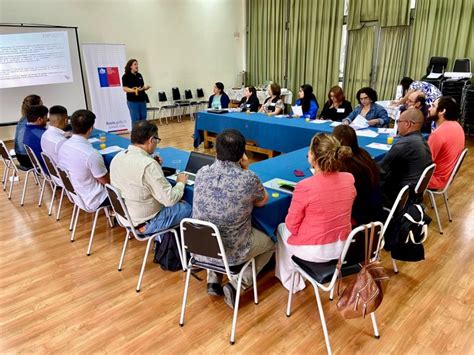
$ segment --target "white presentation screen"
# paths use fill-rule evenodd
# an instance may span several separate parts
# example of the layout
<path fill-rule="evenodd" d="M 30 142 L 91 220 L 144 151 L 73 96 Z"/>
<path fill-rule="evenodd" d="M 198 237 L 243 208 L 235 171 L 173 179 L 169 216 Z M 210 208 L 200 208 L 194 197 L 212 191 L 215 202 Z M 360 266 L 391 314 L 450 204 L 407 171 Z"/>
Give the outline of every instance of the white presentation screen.
<path fill-rule="evenodd" d="M 16 122 L 20 117 L 20 109 L 23 98 L 31 94 L 36 94 L 41 96 L 43 103 L 48 107 L 55 105 L 65 106 L 70 114 L 77 109 L 86 108 L 86 104 L 80 62 L 76 32 L 76 28 L 28 26 L 10 26 L 0 25 L 0 123 Z"/>

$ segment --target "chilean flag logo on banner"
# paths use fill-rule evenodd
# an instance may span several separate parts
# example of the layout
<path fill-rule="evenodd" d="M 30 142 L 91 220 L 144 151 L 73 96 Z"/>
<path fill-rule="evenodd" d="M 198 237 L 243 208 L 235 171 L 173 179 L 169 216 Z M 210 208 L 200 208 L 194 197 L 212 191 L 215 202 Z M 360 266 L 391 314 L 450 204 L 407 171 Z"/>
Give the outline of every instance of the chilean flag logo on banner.
<path fill-rule="evenodd" d="M 98 67 L 98 72 L 100 84 L 100 87 L 114 87 L 121 86 L 118 67 Z"/>

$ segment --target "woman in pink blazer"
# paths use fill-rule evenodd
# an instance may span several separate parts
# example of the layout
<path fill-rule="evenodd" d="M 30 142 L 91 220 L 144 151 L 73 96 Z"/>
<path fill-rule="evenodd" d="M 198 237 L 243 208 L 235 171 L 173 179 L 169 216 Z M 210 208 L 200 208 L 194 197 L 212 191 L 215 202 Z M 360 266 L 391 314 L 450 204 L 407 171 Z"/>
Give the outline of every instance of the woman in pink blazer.
<path fill-rule="evenodd" d="M 303 180 L 296 185 L 288 214 L 284 223 L 280 224 L 277 231 L 278 242 L 276 253 L 276 275 L 287 289 L 291 289 L 291 276 L 293 268 L 290 256 L 295 255 L 302 259 L 315 262 L 324 262 L 339 258 L 346 240 L 351 231 L 351 212 L 356 193 L 354 177 L 350 173 L 340 172 L 342 159 L 350 157 L 352 153 L 350 147 L 342 146 L 334 136 L 327 134 L 317 134 L 313 138 L 309 148 L 308 162 L 316 170 L 313 176 Z M 295 292 L 304 289 L 306 283 L 298 274 L 295 279 Z"/>

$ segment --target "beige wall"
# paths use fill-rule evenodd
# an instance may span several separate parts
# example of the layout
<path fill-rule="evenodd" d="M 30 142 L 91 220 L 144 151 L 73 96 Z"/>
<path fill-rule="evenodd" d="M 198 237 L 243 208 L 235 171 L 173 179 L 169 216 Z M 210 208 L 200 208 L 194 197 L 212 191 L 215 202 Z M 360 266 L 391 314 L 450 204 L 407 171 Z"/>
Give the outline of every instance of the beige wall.
<path fill-rule="evenodd" d="M 183 94 L 186 88 L 192 89 L 195 96 L 195 88 L 202 87 L 208 96 L 215 81 L 221 81 L 228 87 L 240 84 L 238 73 L 244 69 L 245 33 L 245 0 L 81 0 L 0 0 L 0 23 L 29 23 L 53 25 L 78 26 L 80 43 L 125 43 L 127 50 L 127 57 L 139 59 L 140 70 L 145 80 L 152 88 L 149 95 L 152 102 L 156 101 L 156 91 L 170 92 L 171 87 L 178 86 Z M 13 136 L 10 129 L 0 128 L 0 139 L 11 139 Z M 11 103 L 19 107 L 21 103 Z"/>

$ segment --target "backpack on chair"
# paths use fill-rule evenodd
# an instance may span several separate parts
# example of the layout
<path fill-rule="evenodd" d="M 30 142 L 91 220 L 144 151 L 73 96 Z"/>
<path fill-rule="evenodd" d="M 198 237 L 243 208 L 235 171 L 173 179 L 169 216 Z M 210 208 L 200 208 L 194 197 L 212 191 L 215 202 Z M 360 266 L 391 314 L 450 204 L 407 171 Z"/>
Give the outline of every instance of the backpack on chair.
<path fill-rule="evenodd" d="M 404 209 L 399 215 L 391 221 L 384 235 L 385 244 L 384 249 L 391 252 L 392 258 L 396 260 L 417 262 L 416 261 L 424 260 L 424 250 L 423 243 L 426 239 L 428 235 L 428 226 L 431 222 L 431 218 L 424 213 L 423 207 L 419 204 L 411 204 Z"/>

